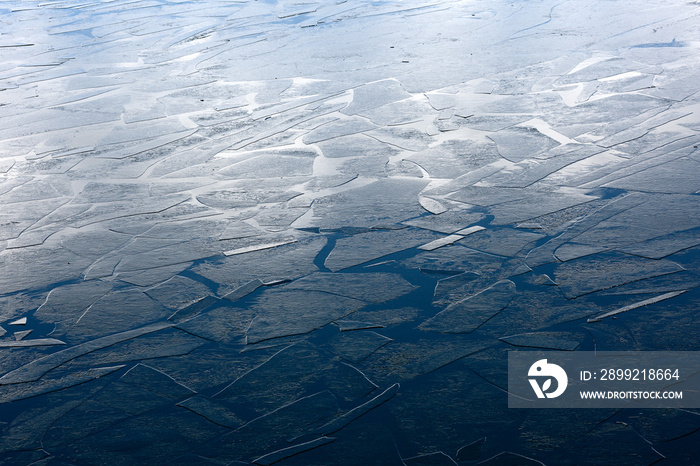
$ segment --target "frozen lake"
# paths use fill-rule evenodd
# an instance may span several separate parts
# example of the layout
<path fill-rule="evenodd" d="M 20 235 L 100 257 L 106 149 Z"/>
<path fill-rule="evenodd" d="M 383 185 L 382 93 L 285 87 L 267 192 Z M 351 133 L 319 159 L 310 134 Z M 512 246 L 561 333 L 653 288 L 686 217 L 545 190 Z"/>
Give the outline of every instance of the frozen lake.
<path fill-rule="evenodd" d="M 700 2 L 689 2 L 531 1 L 329 1 L 26 0 L 0 2 L 0 465 L 115 465 L 580 465 L 697 465 L 700 457 L 700 409 L 508 409 L 507 354 L 511 350 L 604 351 L 697 351 L 700 346 Z"/>

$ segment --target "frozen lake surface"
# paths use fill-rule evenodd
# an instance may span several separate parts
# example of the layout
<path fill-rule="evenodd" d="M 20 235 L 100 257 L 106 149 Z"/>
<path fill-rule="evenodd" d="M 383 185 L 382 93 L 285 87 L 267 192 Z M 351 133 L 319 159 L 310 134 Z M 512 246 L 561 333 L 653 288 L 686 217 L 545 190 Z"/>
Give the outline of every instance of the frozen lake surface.
<path fill-rule="evenodd" d="M 542 465 L 697 465 L 700 454 L 700 410 L 659 409 L 517 410 L 506 407 L 508 350 L 700 350 L 700 2 L 604 1 L 331 1 L 25 0 L 0 2 L 0 465 L 83 465 Z"/>

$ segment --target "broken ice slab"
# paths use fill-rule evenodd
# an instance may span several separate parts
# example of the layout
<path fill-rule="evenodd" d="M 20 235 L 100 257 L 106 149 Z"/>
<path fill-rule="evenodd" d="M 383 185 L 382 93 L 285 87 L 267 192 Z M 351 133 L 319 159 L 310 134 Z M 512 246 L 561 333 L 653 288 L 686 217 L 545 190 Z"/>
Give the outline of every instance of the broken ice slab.
<path fill-rule="evenodd" d="M 233 412 L 223 405 L 203 396 L 196 395 L 176 404 L 195 413 L 216 424 L 233 429 L 237 429 L 245 423 Z"/>
<path fill-rule="evenodd" d="M 96 155 L 97 158 L 120 159 L 136 156 L 147 151 L 163 147 L 184 139 L 194 134 L 195 130 L 187 129 L 186 130 L 158 137 L 136 145 L 130 144 L 125 147 L 120 147 L 121 144 L 113 148 L 107 148 Z"/>
<path fill-rule="evenodd" d="M 284 245 L 293 243 L 298 240 L 294 237 L 289 237 L 285 238 L 282 238 L 278 240 L 265 243 L 262 243 L 240 248 L 235 249 L 227 251 L 224 251 L 224 255 L 230 256 L 252 252 L 261 250 L 275 248 Z"/>
<path fill-rule="evenodd" d="M 297 242 L 273 248 L 227 257 L 221 261 L 202 262 L 193 266 L 192 271 L 206 278 L 219 285 L 216 291 L 219 296 L 225 295 L 256 279 L 267 281 L 278 279 L 294 279 L 319 270 L 313 263 L 315 257 L 325 245 L 327 240 L 322 236 L 315 235 L 304 238 L 302 235 Z"/>
<path fill-rule="evenodd" d="M 353 116 L 342 119 L 327 123 L 307 133 L 302 139 L 305 144 L 312 144 L 354 134 L 363 133 L 378 127 L 366 119 L 359 117 Z"/>
<path fill-rule="evenodd" d="M 411 226 L 439 232 L 449 234 L 451 234 L 463 229 L 467 226 L 481 221 L 485 217 L 483 213 L 479 212 L 471 211 L 467 209 L 455 209 L 440 214 L 420 217 L 402 222 L 403 224 Z"/>
<path fill-rule="evenodd" d="M 352 90 L 353 97 L 351 103 L 341 112 L 347 115 L 352 115 L 365 112 L 389 103 L 406 99 L 412 97 L 401 85 L 396 79 L 386 79 L 386 80 L 376 81 L 357 87 Z"/>
<path fill-rule="evenodd" d="M 64 248 L 53 245 L 45 246 L 38 248 L 24 248 L 7 250 L 0 252 L 0 288 L 5 294 L 28 289 L 39 289 L 62 281 L 75 279 L 80 276 L 81 271 L 88 267 L 92 261 L 81 257 Z"/>
<path fill-rule="evenodd" d="M 545 274 L 531 273 L 533 274 L 527 273 L 533 270 L 525 264 L 522 265 L 527 269 L 521 274 L 514 274 L 514 276 L 519 275 L 524 275 L 523 279 L 527 283 L 538 286 L 557 286 L 556 282 L 553 281 L 549 275 Z"/>
<path fill-rule="evenodd" d="M 320 438 L 288 447 L 262 456 L 253 460 L 253 464 L 258 464 L 264 466 L 268 466 L 284 459 L 313 449 L 326 444 L 333 442 L 336 438 L 328 437 L 320 437 Z"/>
<path fill-rule="evenodd" d="M 418 200 L 418 195 L 429 182 L 421 179 L 401 179 L 385 178 L 373 182 L 367 185 L 343 191 L 316 199 L 312 207 L 313 215 L 306 227 L 317 227 L 329 229 L 349 226 L 370 228 L 378 224 L 395 223 L 421 215 L 424 211 Z"/>
<path fill-rule="evenodd" d="M 419 198 L 419 202 L 424 209 L 429 212 L 436 215 L 446 212 L 448 208 L 438 201 L 432 198 L 421 196 Z"/>
<path fill-rule="evenodd" d="M 16 332 L 14 335 L 17 340 L 0 340 L 0 348 L 14 348 L 27 347 L 42 346 L 65 345 L 63 341 L 51 338 L 45 338 L 25 340 L 23 339 L 25 335 L 20 335 L 18 339 L 18 333 L 25 333 L 23 332 Z"/>
<path fill-rule="evenodd" d="M 99 349 L 68 362 L 62 367 L 68 370 L 78 370 L 83 368 L 135 361 L 149 360 L 149 363 L 160 358 L 165 358 L 186 355 L 208 343 L 205 339 L 174 328 L 170 328 L 118 343 L 108 347 Z"/>
<path fill-rule="evenodd" d="M 595 142 L 596 144 L 608 148 L 640 138 L 653 129 L 675 120 L 683 118 L 691 113 L 688 108 L 680 108 L 660 112 L 653 110 L 644 115 L 650 118 L 628 127 L 620 131 L 614 131 L 619 127 L 635 121 L 636 119 L 631 120 L 622 120 L 602 128 L 596 133 L 610 134 L 603 139 Z M 644 119 L 642 117 L 637 119 Z M 655 113 L 655 115 L 650 114 Z"/>
<path fill-rule="evenodd" d="M 225 372 L 240 376 L 213 397 L 217 401 L 225 402 L 235 407 L 241 403 L 260 415 L 274 410 L 297 399 L 312 387 L 324 386 L 336 396 L 346 401 L 352 401 L 365 396 L 376 388 L 363 373 L 346 364 L 329 360 L 327 352 L 318 349 L 306 342 L 300 342 L 281 349 L 277 348 L 275 353 L 270 356 L 270 350 L 262 350 L 267 356 L 262 359 L 256 356 L 257 352 L 246 353 L 230 363 L 223 366 Z M 239 365 L 243 362 L 248 371 L 242 374 Z M 250 413 L 245 416 L 250 419 Z"/>
<path fill-rule="evenodd" d="M 578 186 L 589 188 L 599 187 L 607 183 L 671 161 L 684 157 L 693 157 L 696 145 L 691 138 L 686 138 L 654 149 L 643 151 L 635 151 L 634 156 L 615 150 L 607 153 L 617 156 L 618 160 L 611 160 L 612 163 L 600 163 L 590 171 L 573 176 L 568 184 L 574 183 Z"/>
<path fill-rule="evenodd" d="M 404 230 L 378 230 L 338 239 L 335 246 L 325 261 L 325 266 L 333 272 L 364 263 L 397 252 L 412 248 L 436 238 L 437 234 L 426 230 L 406 229 Z"/>
<path fill-rule="evenodd" d="M 88 382 L 105 376 L 123 368 L 125 366 L 121 365 L 120 366 L 106 367 L 90 369 L 82 371 L 72 371 L 68 373 L 63 373 L 59 378 L 43 378 L 30 384 L 12 384 L 4 387 L 0 396 L 0 404 L 24 399 L 61 390 Z"/>
<path fill-rule="evenodd" d="M 351 320 L 342 319 L 344 320 L 338 320 L 334 322 L 339 328 L 341 332 L 349 331 L 370 329 L 377 328 L 383 328 L 384 325 L 368 322 Z"/>
<path fill-rule="evenodd" d="M 15 164 L 16 163 L 14 159 L 4 159 L 0 158 L 0 173 L 7 173 Z"/>
<path fill-rule="evenodd" d="M 6 139 L 19 138 L 37 134 L 45 134 L 50 132 L 82 127 L 88 124 L 110 123 L 118 121 L 120 117 L 119 108 L 113 108 L 119 105 L 114 99 L 104 98 L 102 102 L 92 101 L 93 108 L 89 110 L 84 102 L 79 109 L 70 109 L 66 107 L 46 108 L 32 111 L 22 114 L 8 116 L 4 118 L 4 125 L 0 133 L 0 139 Z M 105 111 L 101 111 L 95 106 L 105 105 Z"/>
<path fill-rule="evenodd" d="M 641 294 L 661 294 L 674 291 L 678 291 L 689 290 L 700 286 L 700 278 L 693 274 L 687 274 L 674 274 L 661 276 L 647 279 L 637 282 L 633 282 L 600 292 L 601 295 L 619 296 Z M 691 248 L 687 253 L 693 254 L 695 250 Z"/>
<path fill-rule="evenodd" d="M 136 252 L 131 249 L 131 245 L 118 251 L 114 254 L 121 259 L 114 269 L 115 273 L 123 273 L 128 276 L 130 272 L 153 271 L 153 279 L 148 274 L 144 274 L 143 280 L 145 286 L 165 280 L 188 268 L 192 261 L 203 259 L 219 255 L 227 245 L 212 238 L 197 238 L 184 242 L 173 242 L 160 245 L 155 242 L 149 244 L 141 238 L 137 238 L 132 245 L 143 242 L 146 250 Z"/>
<path fill-rule="evenodd" d="M 158 197 L 134 198 L 127 201 L 115 201 L 107 203 L 103 203 L 93 204 L 90 209 L 80 214 L 70 217 L 70 225 L 76 228 L 80 228 L 89 225 L 116 219 L 123 219 L 127 217 L 134 217 L 140 215 L 165 213 L 169 209 L 189 200 L 191 196 L 178 194 L 168 196 Z"/>
<path fill-rule="evenodd" d="M 598 322 L 607 317 L 609 317 L 642 307 L 659 302 L 664 300 L 673 298 L 686 292 L 687 290 L 671 292 L 651 298 L 619 308 L 618 309 L 601 314 L 587 320 L 588 323 Z"/>
<path fill-rule="evenodd" d="M 424 151 L 405 155 L 406 159 L 419 165 L 429 173 L 432 178 L 439 178 L 452 179 L 460 175 L 469 173 L 495 162 L 505 160 L 499 155 L 494 143 L 488 140 L 476 140 L 464 138 L 452 138 L 431 147 Z"/>
<path fill-rule="evenodd" d="M 324 95 L 315 95 L 308 97 L 295 98 L 280 104 L 267 104 L 263 105 L 253 112 L 251 116 L 253 120 L 261 120 L 279 114 L 286 112 L 290 112 L 299 111 L 301 107 L 311 108 L 315 109 L 324 104 L 324 102 L 329 100 L 334 101 L 333 97 L 338 97 L 342 95 L 344 91 L 340 91 L 332 95 L 328 94 Z M 241 117 L 247 116 L 245 112 L 240 112 Z"/>
<path fill-rule="evenodd" d="M 172 312 L 154 301 L 141 291 L 133 288 L 109 293 L 95 301 L 75 322 L 70 329 L 69 333 L 73 341 L 82 341 L 139 327 L 167 317 Z"/>
<path fill-rule="evenodd" d="M 308 122 L 325 114 L 333 113 L 340 108 L 342 105 L 329 105 L 321 106 L 314 111 L 308 111 L 302 110 L 289 116 L 287 114 L 277 115 L 264 120 L 258 120 L 255 125 L 248 124 L 246 130 L 234 134 L 239 141 L 230 148 L 236 150 L 245 148 L 252 149 L 261 149 L 294 144 L 297 139 L 304 134 L 304 130 L 296 130 L 295 127 L 303 123 Z M 349 127 L 331 130 L 331 134 L 351 134 L 357 132 L 358 126 L 351 123 Z M 325 135 L 320 137 L 325 140 Z M 319 129 L 325 127 L 320 125 Z M 301 140 L 306 143 L 306 139 Z"/>
<path fill-rule="evenodd" d="M 49 180 L 35 179 L 16 187 L 9 192 L 0 196 L 0 200 L 5 204 L 9 204 L 21 202 L 55 199 L 73 196 L 73 191 L 68 181 L 60 177 L 56 176 Z"/>
<path fill-rule="evenodd" d="M 399 149 L 363 134 L 356 134 L 352 135 L 342 136 L 316 143 L 324 157 L 331 158 L 362 157 L 371 157 L 386 160 L 390 157 L 399 153 Z"/>
<path fill-rule="evenodd" d="M 611 169 L 618 164 L 624 167 L 626 162 L 629 160 L 627 154 L 614 150 L 609 150 L 595 154 L 577 161 L 573 161 L 565 166 L 561 166 L 541 179 L 545 182 L 565 186 L 577 186 L 581 184 L 580 179 L 588 179 L 588 175 L 602 169 Z M 540 161 L 528 161 L 524 163 L 528 165 L 534 163 L 538 164 L 531 169 L 528 167 L 524 173 L 526 177 L 535 170 L 539 171 L 541 166 L 546 165 L 550 166 L 559 162 L 559 159 L 572 159 L 577 158 L 576 154 L 573 154 L 556 157 L 552 160 Z M 587 148 L 590 146 L 583 146 Z"/>
<path fill-rule="evenodd" d="M 528 191 L 521 189 L 501 187 L 483 186 L 468 186 L 451 193 L 448 198 L 454 200 L 474 205 L 485 206 L 491 206 L 507 202 L 520 200 L 528 197 Z"/>
<path fill-rule="evenodd" d="M 78 194 L 74 198 L 74 203 L 83 203 L 87 204 L 96 203 L 101 203 L 115 201 L 122 201 L 137 197 L 145 197 L 149 195 L 150 191 L 149 186 L 141 182 L 123 183 L 95 182 L 88 182 Z"/>
<path fill-rule="evenodd" d="M 193 335 L 213 341 L 225 343 L 225 344 L 240 345 L 245 344 L 245 334 L 255 316 L 254 312 L 248 309 L 228 306 L 222 306 L 199 315 L 191 315 L 185 314 L 181 316 L 179 312 L 169 319 L 178 322 L 177 328 Z"/>
<path fill-rule="evenodd" d="M 361 323 L 355 324 L 356 321 L 342 320 L 334 322 L 339 325 L 341 331 L 359 330 L 369 328 L 380 328 L 403 323 L 413 321 L 419 313 L 418 309 L 411 307 L 398 307 L 386 306 L 381 309 L 367 310 L 362 310 L 356 311 L 351 317 L 355 319 L 362 319 Z M 349 322 L 347 328 L 343 322 Z M 354 328 L 360 326 L 363 328 Z"/>
<path fill-rule="evenodd" d="M 44 300 L 34 313 L 34 317 L 44 324 L 50 324 L 54 326 L 53 335 L 64 335 L 68 330 L 90 305 L 112 290 L 112 284 L 96 280 L 94 281 L 65 285 L 52 289 Z"/>
<path fill-rule="evenodd" d="M 638 205 L 646 201 L 647 196 L 640 194 L 633 194 L 629 195 L 622 195 L 612 199 L 599 207 L 592 203 L 590 208 L 578 213 L 579 220 L 574 225 L 566 224 L 560 226 L 554 225 L 546 230 L 554 229 L 555 233 L 563 230 L 558 236 L 533 249 L 528 253 L 527 262 L 529 266 L 534 267 L 556 261 L 554 254 L 555 250 L 571 239 L 583 234 L 588 230 L 595 230 L 598 224 L 603 225 L 606 220 Z M 606 244 L 605 240 L 597 237 L 593 247 L 602 247 L 601 244 Z M 639 227 L 631 230 L 627 229 L 628 233 L 637 233 Z M 598 230 L 599 235 L 603 234 Z"/>
<path fill-rule="evenodd" d="M 254 311 L 256 315 L 246 332 L 246 338 L 249 345 L 277 337 L 305 334 L 322 327 L 363 307 L 366 303 L 358 300 L 322 292 L 308 291 L 294 291 L 274 290 L 262 293 L 248 307 Z"/>
<path fill-rule="evenodd" d="M 362 404 L 341 415 L 319 428 L 317 432 L 323 435 L 328 435 L 336 432 L 373 409 L 379 406 L 392 398 L 398 391 L 401 386 L 397 383 L 389 387 L 373 398 Z"/>
<path fill-rule="evenodd" d="M 6 249 L 13 249 L 41 245 L 50 236 L 56 233 L 56 226 L 47 226 L 22 232 L 18 238 L 8 240 L 7 242 Z"/>
<path fill-rule="evenodd" d="M 534 332 L 502 337 L 498 339 L 513 346 L 546 349 L 572 351 L 576 349 L 581 344 L 581 338 L 577 339 L 570 338 L 577 335 L 567 332 L 546 331 L 542 332 Z"/>
<path fill-rule="evenodd" d="M 686 270 L 678 264 L 669 260 L 662 259 L 657 261 L 645 259 L 616 252 L 611 252 L 584 257 L 567 262 L 558 265 L 555 272 L 555 281 L 559 284 L 558 288 L 568 300 L 581 296 L 639 280 L 680 272 Z"/>
<path fill-rule="evenodd" d="M 626 57 L 615 55 L 608 55 L 601 54 L 588 58 L 582 61 L 559 78 L 560 83 L 566 83 L 597 80 L 612 80 L 621 76 L 626 76 L 630 75 L 635 76 L 642 72 L 647 73 L 658 72 L 662 72 L 658 67 L 647 65 L 643 62 L 636 61 Z"/>
<path fill-rule="evenodd" d="M 347 360 L 355 364 L 361 361 L 383 346 L 390 343 L 392 339 L 384 336 L 372 331 L 355 331 L 347 333 L 341 333 L 333 338 L 328 344 L 332 351 Z"/>
<path fill-rule="evenodd" d="M 535 157 L 553 148 L 560 143 L 533 128 L 512 127 L 512 128 L 502 130 L 488 136 L 491 139 L 497 144 L 499 153 L 506 159 L 512 162 L 520 162 L 526 159 Z"/>
<path fill-rule="evenodd" d="M 696 175 L 700 170 L 700 162 L 687 158 L 679 158 L 612 181 L 602 186 L 633 191 L 687 194 L 693 194 L 700 191 L 700 181 Z"/>
<path fill-rule="evenodd" d="M 564 209 L 594 201 L 599 198 L 581 191 L 573 190 L 567 190 L 562 188 L 551 192 L 533 192 L 527 197 L 521 200 L 502 203 L 491 207 L 489 211 L 495 218 L 491 225 L 506 225 L 514 223 L 527 221 L 548 214 L 554 213 Z"/>
<path fill-rule="evenodd" d="M 494 132 L 500 131 L 531 119 L 532 114 L 494 114 L 474 113 L 468 109 L 459 109 L 455 111 L 455 116 L 462 119 L 452 119 L 460 127 L 464 127 L 476 130 Z"/>
<path fill-rule="evenodd" d="M 478 331 L 496 338 L 523 333 L 538 333 L 554 325 L 579 320 L 601 312 L 600 307 L 594 302 L 585 298 L 580 298 L 570 301 L 563 299 L 560 292 L 554 287 L 538 287 L 534 289 L 528 289 L 528 293 L 518 293 L 506 308 L 484 324 Z M 581 340 L 580 335 L 572 331 L 565 339 Z"/>
<path fill-rule="evenodd" d="M 398 274 L 380 273 L 323 273 L 317 272 L 296 280 L 284 286 L 285 290 L 315 291 L 329 293 L 369 302 L 378 303 L 389 301 L 412 291 L 416 288 Z"/>
<path fill-rule="evenodd" d="M 208 446 L 208 453 L 227 462 L 234 459 L 250 461 L 252 458 L 259 457 L 261 452 L 270 451 L 278 451 L 280 447 L 288 445 L 290 439 L 294 439 L 312 432 L 319 426 L 335 415 L 338 410 L 337 400 L 333 394 L 328 391 L 321 391 L 308 396 L 298 398 L 294 401 L 254 419 L 232 432 L 228 433 Z"/>
<path fill-rule="evenodd" d="M 453 244 L 458 241 L 464 238 L 462 235 L 454 234 L 430 242 L 425 244 L 418 247 L 418 249 L 427 251 L 431 251 L 439 248 L 445 246 Z M 482 229 L 484 227 L 479 227 Z"/>
<path fill-rule="evenodd" d="M 456 461 L 473 461 L 477 460 L 481 458 L 481 450 L 487 438 L 483 437 L 469 444 L 462 447 L 457 451 L 456 456 Z"/>
<path fill-rule="evenodd" d="M 439 111 L 452 108 L 457 105 L 459 97 L 456 90 L 453 90 L 453 92 L 444 92 L 432 91 L 425 94 L 433 108 Z"/>
<path fill-rule="evenodd" d="M 207 286 L 199 282 L 183 276 L 177 275 L 162 283 L 145 291 L 148 296 L 168 308 L 173 309 L 181 309 L 190 304 L 201 299 L 206 296 L 211 295 L 211 292 Z"/>
<path fill-rule="evenodd" d="M 434 139 L 424 131 L 416 128 L 414 125 L 409 124 L 407 125 L 383 127 L 366 132 L 364 133 L 380 141 L 400 148 L 406 150 L 414 152 L 422 151 L 428 148 Z"/>
<path fill-rule="evenodd" d="M 422 174 L 416 165 L 408 162 L 398 162 L 398 164 L 389 164 L 389 157 L 349 157 L 340 160 L 328 162 L 328 166 L 333 166 L 331 173 L 352 176 L 356 176 L 361 180 L 383 179 L 388 177 L 389 179 L 410 178 L 420 178 Z"/>
<path fill-rule="evenodd" d="M 374 392 L 378 387 L 361 371 L 352 365 L 341 361 L 332 364 L 332 369 L 328 371 L 324 379 L 328 389 L 344 402 L 356 402 Z"/>
<path fill-rule="evenodd" d="M 445 333 L 469 333 L 475 330 L 507 306 L 514 297 L 516 286 L 511 280 L 502 280 L 487 289 L 449 305 L 445 309 L 421 324 L 419 329 L 426 331 Z"/>
<path fill-rule="evenodd" d="M 616 146 L 614 148 L 630 155 L 641 154 L 647 154 L 655 150 L 667 152 L 672 152 L 668 149 L 676 145 L 681 144 L 696 145 L 698 141 L 697 133 L 680 126 L 673 125 L 668 129 L 665 127 L 655 129 L 643 136 L 637 139 Z"/>
<path fill-rule="evenodd" d="M 22 318 L 16 320 L 9 323 L 9 325 L 20 325 L 22 326 L 27 324 L 27 319 L 26 317 L 22 317 Z"/>
<path fill-rule="evenodd" d="M 49 451 L 54 451 L 76 440 L 98 432 L 130 417 L 128 413 L 102 404 L 89 399 L 77 406 L 53 423 L 47 430 L 42 440 L 42 446 Z"/>
<path fill-rule="evenodd" d="M 223 298 L 232 301 L 236 301 L 244 297 L 253 292 L 262 286 L 272 286 L 275 282 L 264 283 L 258 279 L 254 279 L 242 286 L 224 295 Z M 285 279 L 284 281 L 289 281 Z"/>
<path fill-rule="evenodd" d="M 51 370 L 58 367 L 67 362 L 86 354 L 111 345 L 144 335 L 162 330 L 173 325 L 168 323 L 157 323 L 135 329 L 98 338 L 66 349 L 35 360 L 0 377 L 0 385 L 4 385 L 35 381 Z"/>
<path fill-rule="evenodd" d="M 477 274 L 487 273 L 495 271 L 500 266 L 503 261 L 503 257 L 496 256 L 477 251 L 463 246 L 459 243 L 453 245 L 444 247 L 433 251 L 422 252 L 413 257 L 401 261 L 401 263 L 411 268 L 417 268 L 426 273 L 456 274 L 466 272 L 471 272 L 471 279 L 475 278 Z"/>
<path fill-rule="evenodd" d="M 432 453 L 424 454 L 408 458 L 404 458 L 403 461 L 407 466 L 457 466 L 457 463 L 449 456 L 442 452 L 436 452 Z"/>
<path fill-rule="evenodd" d="M 466 236 L 459 244 L 480 251 L 501 256 L 515 257 L 520 252 L 526 250 L 528 246 L 544 237 L 544 235 L 516 229 L 489 229 L 478 233 L 480 234 Z"/>
<path fill-rule="evenodd" d="M 414 97 L 387 104 L 377 108 L 361 112 L 360 115 L 368 118 L 374 123 L 383 127 L 422 122 L 435 117 L 436 113 L 434 109 L 430 106 L 427 100 L 424 96 L 414 96 Z"/>
<path fill-rule="evenodd" d="M 219 218 L 211 218 L 207 219 L 200 219 L 180 221 L 175 219 L 171 221 L 157 223 L 147 230 L 139 235 L 140 237 L 149 238 L 189 240 L 196 238 L 205 238 L 214 237 L 222 233 L 227 225 L 226 221 Z M 175 190 L 189 191 L 200 187 L 198 185 L 186 185 L 172 188 Z M 158 191 L 167 192 L 167 188 Z M 152 187 L 151 192 L 154 192 Z"/>
<path fill-rule="evenodd" d="M 700 231 L 697 229 L 692 229 L 653 238 L 646 241 L 625 246 L 617 249 L 619 251 L 625 253 L 652 259 L 660 259 L 683 250 L 691 248 L 700 244 Z"/>
<path fill-rule="evenodd" d="M 478 184 L 485 186 L 517 188 L 527 188 L 542 180 L 557 180 L 556 184 L 569 185 L 576 185 L 570 180 L 581 172 L 577 167 L 584 167 L 596 160 L 596 155 L 604 151 L 595 145 L 576 145 L 558 146 L 558 147 L 544 154 L 539 159 L 528 159 L 511 165 L 494 174 L 484 177 Z M 604 159 L 606 163 L 613 163 L 617 160 L 622 160 L 618 157 L 610 156 Z M 559 149 L 560 147 L 566 148 L 569 150 Z M 579 161 L 583 162 L 576 166 Z"/>
<path fill-rule="evenodd" d="M 148 364 L 157 369 L 167 373 L 181 383 L 198 392 L 210 393 L 212 387 L 223 386 L 238 378 L 257 366 L 266 362 L 272 355 L 280 350 L 281 346 L 248 352 L 222 351 L 222 347 L 218 345 L 199 345 L 201 347 L 180 352 L 176 355 L 149 360 Z M 191 336 L 201 341 L 205 341 L 200 338 Z M 186 332 L 178 331 L 179 335 Z M 154 345 L 159 344 L 153 340 Z M 138 350 L 143 351 L 143 346 Z"/>
<path fill-rule="evenodd" d="M 151 268 L 142 271 L 128 272 L 119 272 L 118 276 L 121 281 L 141 287 L 146 287 L 161 283 L 167 280 L 190 267 L 193 262 L 183 262 L 177 264 Z"/>
<path fill-rule="evenodd" d="M 579 97 L 583 97 L 587 100 L 580 102 L 569 112 L 569 116 L 575 115 L 574 120 L 584 124 L 580 126 L 587 129 L 577 131 L 578 135 L 584 138 L 591 137 L 596 141 L 609 136 L 614 138 L 616 134 L 623 134 L 627 130 L 643 123 L 651 118 L 664 112 L 669 109 L 669 102 L 662 99 L 656 99 L 650 96 L 651 93 L 620 94 L 608 96 L 602 99 L 588 99 L 597 87 L 597 83 L 580 86 L 572 93 L 579 93 Z M 579 124 L 571 125 L 571 121 L 564 122 L 563 113 L 557 112 L 550 115 L 550 120 L 554 121 L 560 126 L 566 127 L 570 126 L 575 127 Z M 616 111 L 615 104 L 624 106 L 627 111 L 624 118 L 615 118 Z M 604 120 L 606 124 L 591 125 L 591 123 L 599 123 Z M 560 93 L 563 99 L 568 100 L 561 91 Z"/>
<path fill-rule="evenodd" d="M 398 380 L 410 380 L 432 372 L 449 365 L 492 344 L 492 341 L 488 341 L 475 334 L 467 335 L 450 334 L 452 335 L 433 334 L 429 335 L 423 334 L 410 341 L 394 340 L 391 344 L 383 346 L 361 362 L 358 367 L 377 384 L 383 384 L 392 383 Z"/>
<path fill-rule="evenodd" d="M 285 178 L 299 176 L 307 176 L 313 174 L 313 157 L 309 157 L 308 153 L 288 155 L 284 152 L 280 153 L 271 152 L 273 153 L 263 153 L 243 161 L 232 164 L 217 171 L 217 174 L 228 179 L 248 179 Z M 314 151 L 313 156 L 317 155 Z"/>
<path fill-rule="evenodd" d="M 120 382 L 143 388 L 162 397 L 173 400 L 180 400 L 191 396 L 195 394 L 192 390 L 177 382 L 171 376 L 144 364 L 137 364 L 123 375 L 120 379 Z"/>
<path fill-rule="evenodd" d="M 252 219 L 261 227 L 270 232 L 279 232 L 287 230 L 297 220 L 309 212 L 309 206 L 305 205 L 298 207 L 294 207 L 291 202 L 285 205 L 280 204 L 263 207 Z"/>
<path fill-rule="evenodd" d="M 634 242 L 641 243 L 639 247 L 644 247 L 642 242 L 664 235 L 691 229 L 700 226 L 700 200 L 695 196 L 672 194 L 636 194 L 631 196 L 621 205 L 628 208 L 608 216 L 599 223 L 576 236 L 571 240 L 581 244 L 604 247 L 625 247 Z M 685 244 L 684 236 L 680 235 L 677 240 Z M 613 211 L 616 206 L 611 204 Z M 625 234 L 621 235 L 622 230 Z"/>
<path fill-rule="evenodd" d="M 304 176 L 286 178 L 262 179 L 247 179 L 219 182 L 210 189 L 201 189 L 196 198 L 199 202 L 214 209 L 225 210 L 237 208 L 253 207 L 263 203 L 278 203 L 288 201 L 301 194 L 296 187 L 312 178 Z M 247 234 L 256 232 L 241 225 L 243 237 L 256 236 Z M 235 216 L 243 220 L 253 215 L 241 213 Z M 235 229 L 232 233 L 236 233 Z"/>
<path fill-rule="evenodd" d="M 23 232 L 31 227 L 37 227 L 43 218 L 51 214 L 65 204 L 70 199 L 64 198 L 56 198 L 56 199 L 36 201 L 30 201 L 8 204 L 4 203 L 2 211 L 0 214 L 0 240 L 4 240 L 16 238 Z"/>
<path fill-rule="evenodd" d="M 219 236 L 219 240 L 234 239 L 238 239 L 252 237 L 262 234 L 261 230 L 250 225 L 250 224 L 241 221 L 230 223 L 226 228 Z"/>
<path fill-rule="evenodd" d="M 135 237 L 126 243 L 130 238 L 110 231 L 108 234 L 101 232 L 88 232 L 69 237 L 63 242 L 69 250 L 75 249 L 78 254 L 86 256 L 95 260 L 85 272 L 86 279 L 112 275 L 116 267 L 125 256 L 138 256 L 168 246 L 180 243 L 182 241 L 174 240 Z M 111 245 L 111 247 L 103 243 L 114 238 L 119 246 Z M 82 251 L 80 247 L 81 243 L 85 245 Z"/>

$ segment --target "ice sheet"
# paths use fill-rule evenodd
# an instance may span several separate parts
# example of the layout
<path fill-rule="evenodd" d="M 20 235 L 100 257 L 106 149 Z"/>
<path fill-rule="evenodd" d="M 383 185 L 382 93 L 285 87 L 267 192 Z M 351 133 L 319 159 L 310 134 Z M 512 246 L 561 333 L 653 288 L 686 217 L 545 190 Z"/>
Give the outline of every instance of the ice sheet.
<path fill-rule="evenodd" d="M 366 305 L 361 301 L 321 292 L 310 291 L 306 292 L 289 290 L 291 291 L 271 291 L 261 295 L 251 307 L 256 314 L 246 332 L 246 339 L 249 345 L 274 338 L 308 333 L 327 324 L 344 317 Z"/>
<path fill-rule="evenodd" d="M 699 423 L 695 411 L 590 410 L 574 413 L 515 412 L 504 407 L 507 350 L 697 350 L 698 228 L 698 37 L 696 3 L 640 1 L 633 10 L 615 2 L 474 2 L 266 1 L 207 2 L 130 0 L 43 3 L 11 0 L 0 5 L 0 353 L 3 410 L 0 419 L 0 462 L 15 464 L 273 464 L 343 466 L 350 464 L 567 464 L 582 456 L 592 464 L 650 464 L 665 457 L 669 464 L 692 464 Z"/>
<path fill-rule="evenodd" d="M 337 271 L 367 262 L 400 251 L 415 247 L 427 241 L 434 239 L 437 235 L 426 230 L 410 230 L 379 230 L 360 234 L 337 240 L 335 246 L 325 261 L 325 266 L 332 271 Z"/>
<path fill-rule="evenodd" d="M 456 302 L 448 306 L 442 311 L 420 325 L 421 330 L 445 333 L 469 333 L 473 331 L 506 307 L 510 302 L 515 292 L 515 284 L 511 281 L 501 281 L 481 292 Z"/>

